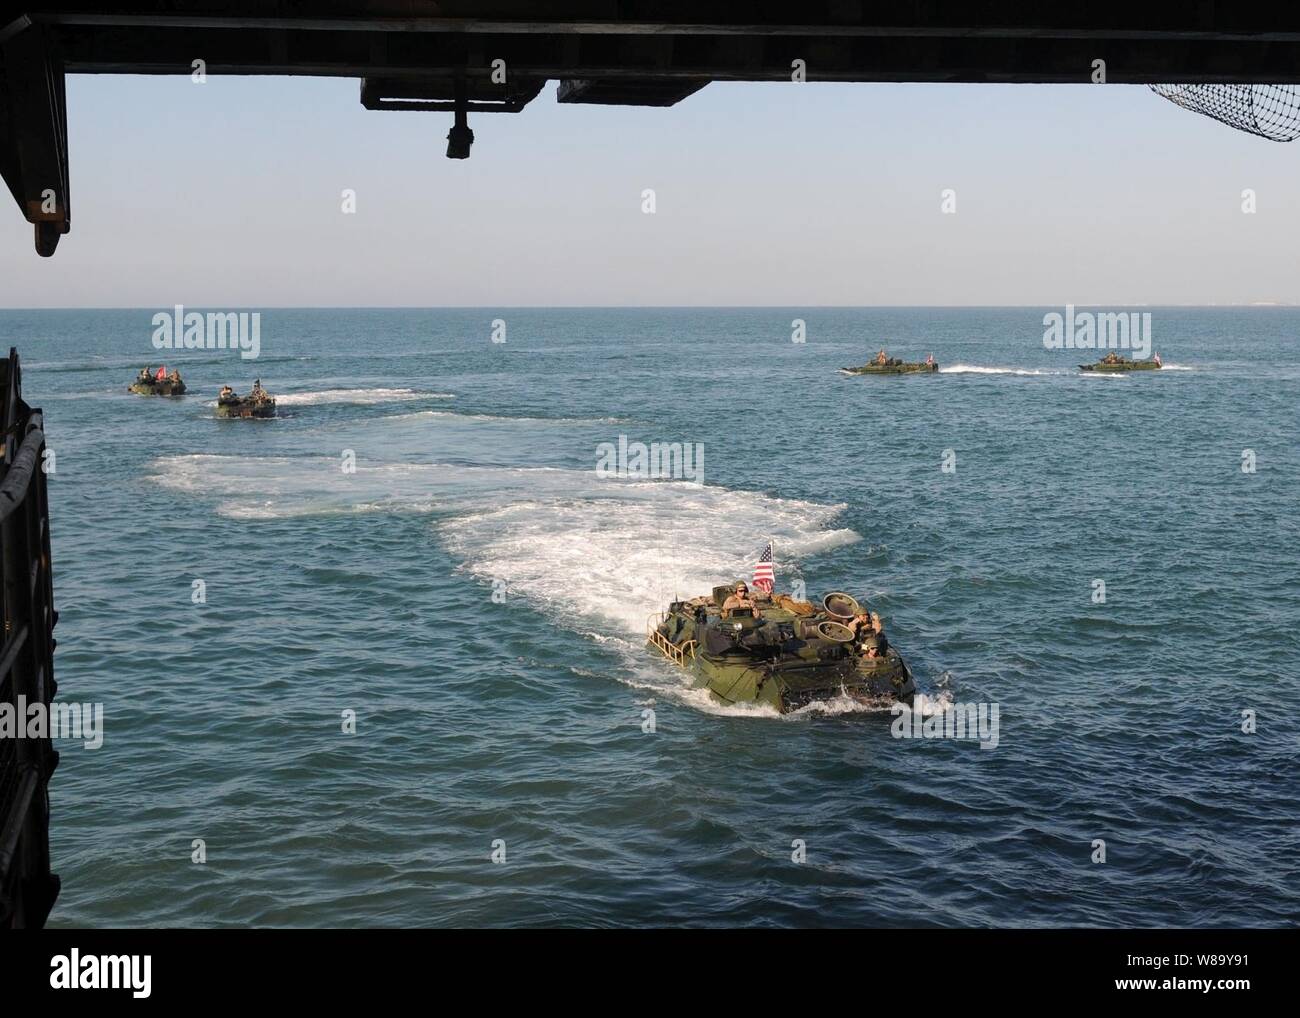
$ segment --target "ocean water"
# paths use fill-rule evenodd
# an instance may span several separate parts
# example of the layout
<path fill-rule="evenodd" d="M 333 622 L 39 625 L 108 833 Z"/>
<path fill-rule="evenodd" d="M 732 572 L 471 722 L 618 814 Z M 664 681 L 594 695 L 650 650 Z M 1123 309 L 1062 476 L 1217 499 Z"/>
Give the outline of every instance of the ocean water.
<path fill-rule="evenodd" d="M 50 478 L 61 699 L 104 706 L 103 746 L 64 741 L 52 789 L 52 859 L 64 882 L 52 926 L 720 925 L 843 926 L 1282 926 L 1300 918 L 1300 522 L 1300 310 L 1151 308 L 1164 371 L 1128 377 L 1081 376 L 1074 365 L 1096 356 L 1043 348 L 1043 309 L 265 310 L 257 361 L 223 350 L 175 354 L 193 393 L 180 400 L 142 399 L 125 391 L 140 366 L 157 363 L 149 311 L 0 311 L 0 334 L 23 355 L 25 396 L 43 409 L 57 468 Z M 994 749 L 970 740 L 894 738 L 892 714 L 839 703 L 786 716 L 713 704 L 644 648 L 645 618 L 671 600 L 747 574 L 766 540 L 774 540 L 778 585 L 855 592 L 877 607 L 932 709 L 996 703 L 1001 724 Z M 703 443 L 703 482 L 598 478 L 597 446 L 628 441 Z M 214 394 L 225 381 L 244 392 L 256 375 L 281 399 L 276 421 L 216 420 Z M 846 377 L 881 346 L 912 360 L 932 351 L 944 368 L 937 377 Z M 807 343 L 791 343 L 792 319 L 807 320 Z M 507 322 L 506 343 L 490 342 L 496 318 Z"/>

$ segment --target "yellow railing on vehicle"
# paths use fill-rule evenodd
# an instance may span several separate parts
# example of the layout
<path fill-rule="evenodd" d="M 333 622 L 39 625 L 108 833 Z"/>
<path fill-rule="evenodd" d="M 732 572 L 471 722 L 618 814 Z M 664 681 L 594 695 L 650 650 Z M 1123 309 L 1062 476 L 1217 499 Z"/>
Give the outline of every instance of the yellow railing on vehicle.
<path fill-rule="evenodd" d="M 672 643 L 657 630 L 657 623 L 653 621 L 656 617 L 652 616 L 652 621 L 648 628 L 648 640 L 654 646 L 667 658 L 682 667 L 686 667 L 688 660 L 694 658 L 697 641 L 690 640 L 679 646 Z M 658 617 L 661 621 L 664 613 L 659 613 Z"/>

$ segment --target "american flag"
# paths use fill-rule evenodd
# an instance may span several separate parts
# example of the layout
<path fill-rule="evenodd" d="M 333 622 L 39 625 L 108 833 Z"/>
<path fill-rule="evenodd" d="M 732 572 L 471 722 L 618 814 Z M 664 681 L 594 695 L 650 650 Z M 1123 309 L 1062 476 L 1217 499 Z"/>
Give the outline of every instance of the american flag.
<path fill-rule="evenodd" d="M 774 575 L 772 543 L 770 541 L 765 547 L 754 570 L 752 585 L 769 593 L 774 589 Z"/>

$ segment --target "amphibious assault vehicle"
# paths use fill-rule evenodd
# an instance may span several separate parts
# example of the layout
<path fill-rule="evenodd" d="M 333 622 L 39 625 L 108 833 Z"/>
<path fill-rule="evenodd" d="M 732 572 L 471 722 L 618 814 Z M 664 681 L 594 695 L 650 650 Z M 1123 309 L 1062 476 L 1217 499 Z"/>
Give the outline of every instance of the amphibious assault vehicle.
<path fill-rule="evenodd" d="M 260 380 L 254 383 L 254 388 L 248 396 L 240 397 L 228 386 L 223 388 L 218 397 L 216 412 L 218 417 L 235 418 L 270 418 L 276 416 L 276 399 L 261 388 Z"/>
<path fill-rule="evenodd" d="M 843 695 L 870 705 L 910 699 L 916 688 L 907 665 L 880 632 L 859 621 L 866 613 L 851 596 L 837 592 L 826 595 L 821 607 L 780 594 L 756 596 L 753 609 L 736 609 L 724 615 L 723 606 L 734 590 L 730 585 L 715 587 L 711 595 L 671 603 L 666 611 L 650 616 L 647 644 L 672 662 L 692 674 L 694 688 L 707 688 L 720 702 L 766 704 L 783 713 Z"/>
<path fill-rule="evenodd" d="M 857 367 L 847 367 L 841 370 L 854 374 L 880 374 L 885 375 L 915 373 L 934 373 L 939 371 L 939 364 L 933 361 L 919 362 L 905 362 L 895 358 L 891 358 L 883 363 L 876 361 Z"/>
<path fill-rule="evenodd" d="M 138 377 L 128 388 L 130 392 L 142 395 L 167 396 L 176 396 L 183 395 L 186 391 L 186 386 L 183 380 L 166 378 L 160 380 L 151 378 L 147 381 Z"/>
<path fill-rule="evenodd" d="M 1110 354 L 1095 363 L 1078 365 L 1082 371 L 1109 372 L 1122 372 L 1160 369 L 1162 365 L 1158 358 L 1147 360 L 1131 360 Z"/>

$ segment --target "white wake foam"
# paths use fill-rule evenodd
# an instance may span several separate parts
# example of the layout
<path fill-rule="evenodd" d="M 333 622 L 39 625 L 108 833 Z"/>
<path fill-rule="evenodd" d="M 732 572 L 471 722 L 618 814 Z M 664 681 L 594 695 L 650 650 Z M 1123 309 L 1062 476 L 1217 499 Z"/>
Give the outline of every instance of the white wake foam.
<path fill-rule="evenodd" d="M 781 564 L 861 539 L 854 531 L 833 526 L 844 507 L 676 481 L 641 481 L 599 477 L 592 471 L 537 467 L 498 467 L 439 464 L 357 462 L 355 473 L 343 473 L 337 457 L 251 457 L 197 454 L 163 456 L 153 462 L 149 479 L 169 489 L 215 500 L 218 514 L 235 519 L 277 519 L 313 515 L 367 512 L 440 513 L 437 532 L 470 572 L 486 581 L 499 579 L 537 605 L 605 632 L 643 634 L 645 618 L 676 595 L 691 596 L 751 573 L 757 551 L 771 536 Z"/>
<path fill-rule="evenodd" d="M 365 405 L 426 399 L 452 399 L 454 395 L 445 393 L 426 393 L 404 388 L 378 388 L 354 389 L 333 389 L 309 392 L 277 394 L 276 398 L 278 406 L 296 406 L 326 404 L 342 404 Z"/>
<path fill-rule="evenodd" d="M 235 519 L 274 519 L 323 514 L 396 511 L 441 513 L 436 530 L 469 572 L 487 581 L 499 580 L 540 607 L 603 632 L 642 635 L 647 614 L 661 609 L 675 595 L 692 596 L 751 573 L 757 552 L 770 536 L 782 564 L 860 539 L 856 532 L 833 525 L 844 508 L 676 481 L 640 481 L 598 477 L 594 471 L 405 463 L 357 464 L 355 473 L 343 473 L 336 457 L 248 457 L 199 454 L 164 456 L 153 462 L 151 480 L 167 488 L 217 500 L 217 513 Z"/>
<path fill-rule="evenodd" d="M 449 418 L 487 422 L 560 424 L 630 424 L 631 420 L 611 417 L 589 418 L 512 416 L 450 411 L 424 410 L 386 416 L 384 420 L 403 420 Z"/>
<path fill-rule="evenodd" d="M 1060 370 L 1046 370 L 1005 367 L 993 367 L 973 365 L 960 363 L 941 367 L 938 373 L 970 373 L 975 374 L 1037 376 L 1066 374 L 1071 372 Z"/>
<path fill-rule="evenodd" d="M 530 498 L 441 522 L 438 527 L 449 549 L 465 562 L 465 568 L 486 581 L 498 579 L 542 608 L 587 627 L 642 637 L 647 617 L 673 599 L 707 592 L 715 585 L 751 575 L 758 548 L 772 535 L 779 559 L 788 562 L 859 539 L 857 533 L 832 526 L 843 507 L 772 498 L 759 494 L 684 483 L 614 483 L 583 474 L 564 478 L 571 483 L 565 495 Z"/>
<path fill-rule="evenodd" d="M 835 525 L 844 507 L 682 482 L 632 481 L 597 477 L 594 471 L 394 463 L 371 465 L 359 463 L 354 474 L 343 474 L 335 457 L 259 457 L 176 455 L 155 460 L 151 480 L 169 489 L 215 500 L 219 514 L 235 519 L 268 520 L 336 513 L 408 512 L 436 514 L 431 526 L 465 571 L 486 584 L 502 580 L 509 598 L 518 598 L 559 625 L 618 651 L 627 665 L 616 678 L 638 688 L 673 696 L 706 711 L 747 716 L 779 716 L 769 709 L 750 705 L 727 707 L 714 702 L 705 691 L 687 689 L 686 677 L 644 651 L 646 620 L 675 598 L 707 593 L 715 585 L 750 576 L 760 548 L 770 537 L 776 545 L 778 584 L 789 580 L 792 566 L 815 553 L 861 540 L 854 531 Z M 807 713 L 860 712 L 864 706 L 847 698 L 817 706 Z"/>

